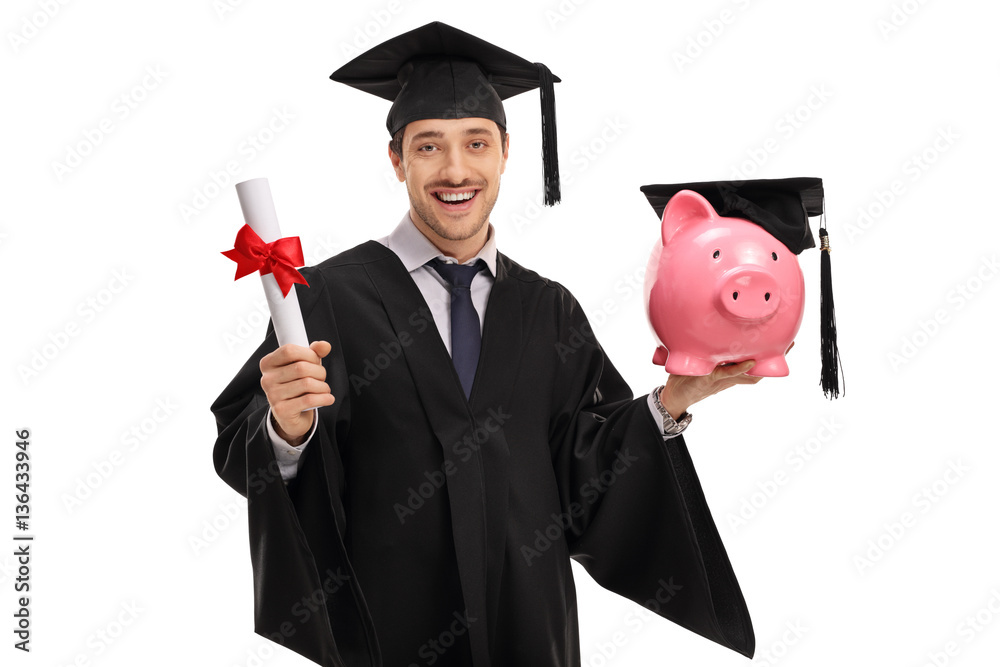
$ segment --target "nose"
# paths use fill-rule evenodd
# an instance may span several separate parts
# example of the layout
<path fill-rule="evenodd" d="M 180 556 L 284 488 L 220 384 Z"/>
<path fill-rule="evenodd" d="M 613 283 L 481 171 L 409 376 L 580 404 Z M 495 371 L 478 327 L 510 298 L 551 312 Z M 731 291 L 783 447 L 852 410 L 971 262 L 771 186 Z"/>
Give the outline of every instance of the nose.
<path fill-rule="evenodd" d="M 745 266 L 733 269 L 724 274 L 717 294 L 718 302 L 723 312 L 736 319 L 749 320 L 759 320 L 768 318 L 776 312 L 780 303 L 779 284 L 771 274 L 757 267 Z"/>
<path fill-rule="evenodd" d="M 469 168 L 466 155 L 463 150 L 451 149 L 446 152 L 442 166 L 441 173 L 442 179 L 453 184 L 458 184 L 463 182 L 469 175 Z"/>

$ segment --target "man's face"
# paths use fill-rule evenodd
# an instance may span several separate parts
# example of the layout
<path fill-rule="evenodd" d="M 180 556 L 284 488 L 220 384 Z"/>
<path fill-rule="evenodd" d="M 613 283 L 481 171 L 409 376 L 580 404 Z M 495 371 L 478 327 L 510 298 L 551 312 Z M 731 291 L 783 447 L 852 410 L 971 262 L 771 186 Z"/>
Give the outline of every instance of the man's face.
<path fill-rule="evenodd" d="M 477 118 L 459 119 L 431 119 L 415 121 L 406 126 L 403 137 L 401 158 L 390 150 L 390 157 L 398 179 L 406 183 L 411 206 L 411 216 L 415 225 L 434 242 L 434 236 L 451 241 L 461 241 L 474 237 L 487 223 L 498 194 L 501 175 L 504 171 L 507 157 L 506 146 L 501 145 L 501 134 L 495 121 Z"/>

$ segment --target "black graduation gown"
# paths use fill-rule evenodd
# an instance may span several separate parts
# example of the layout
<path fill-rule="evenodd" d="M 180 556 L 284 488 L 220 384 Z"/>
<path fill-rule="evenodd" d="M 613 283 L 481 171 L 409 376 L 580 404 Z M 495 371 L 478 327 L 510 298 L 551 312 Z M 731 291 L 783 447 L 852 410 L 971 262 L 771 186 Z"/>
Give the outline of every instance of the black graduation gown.
<path fill-rule="evenodd" d="M 498 254 L 497 273 L 488 304 L 477 376 L 468 402 L 421 293 L 394 253 L 373 240 L 304 271 L 310 287 L 296 287 L 310 340 L 329 340 L 334 350 L 324 361 L 336 403 L 320 410 L 317 429 L 303 456 L 297 478 L 283 484 L 264 425 L 268 405 L 259 384 L 259 359 L 277 347 L 273 330 L 212 406 L 220 430 L 213 458 L 220 477 L 247 498 L 254 582 L 256 631 L 322 665 L 476 665 L 577 666 L 580 662 L 576 599 L 569 557 L 575 557 L 600 584 L 693 631 L 750 657 L 755 642 L 748 611 L 682 437 L 664 441 L 643 397 L 636 400 L 599 345 L 578 303 L 566 289 Z"/>

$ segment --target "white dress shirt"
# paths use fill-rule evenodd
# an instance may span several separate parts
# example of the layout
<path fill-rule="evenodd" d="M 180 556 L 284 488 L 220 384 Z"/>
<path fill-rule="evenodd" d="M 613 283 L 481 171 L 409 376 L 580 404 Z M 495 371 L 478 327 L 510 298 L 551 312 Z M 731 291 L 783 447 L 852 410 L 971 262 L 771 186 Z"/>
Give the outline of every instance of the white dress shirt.
<path fill-rule="evenodd" d="M 394 230 L 388 236 L 377 240 L 396 254 L 426 301 L 445 347 L 451 355 L 450 286 L 434 269 L 426 265 L 432 259 L 439 258 L 446 262 L 457 263 L 456 259 L 444 255 L 416 228 L 407 212 Z M 470 287 L 472 300 L 479 317 L 481 332 L 484 324 L 486 307 L 495 278 L 497 253 L 494 227 L 490 224 L 486 243 L 478 254 L 463 264 L 470 265 L 481 259 L 486 263 L 487 269 L 476 274 Z M 290 446 L 273 428 L 269 409 L 266 423 L 267 431 L 275 450 L 275 454 L 283 480 L 287 481 L 296 475 L 301 455 L 316 429 L 318 419 L 314 415 L 313 425 L 305 441 L 296 447 Z M 662 431 L 662 419 L 650 394 L 647 398 L 647 403 L 655 421 Z M 664 435 L 665 439 L 676 436 Z"/>

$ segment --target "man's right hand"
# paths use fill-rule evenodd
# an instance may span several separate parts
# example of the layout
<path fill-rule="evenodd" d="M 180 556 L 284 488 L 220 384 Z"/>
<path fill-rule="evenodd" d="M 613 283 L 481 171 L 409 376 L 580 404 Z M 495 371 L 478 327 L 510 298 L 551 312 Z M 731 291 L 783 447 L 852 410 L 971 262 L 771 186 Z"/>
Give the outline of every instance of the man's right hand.
<path fill-rule="evenodd" d="M 325 341 L 315 341 L 307 348 L 287 343 L 261 359 L 260 368 L 262 374 L 261 384 L 271 408 L 271 412 L 277 425 L 276 432 L 292 446 L 300 445 L 311 428 L 314 417 L 313 408 L 331 405 L 335 401 L 329 385 L 325 382 L 326 370 L 320 361 L 329 354 L 332 348 L 330 343 Z"/>

